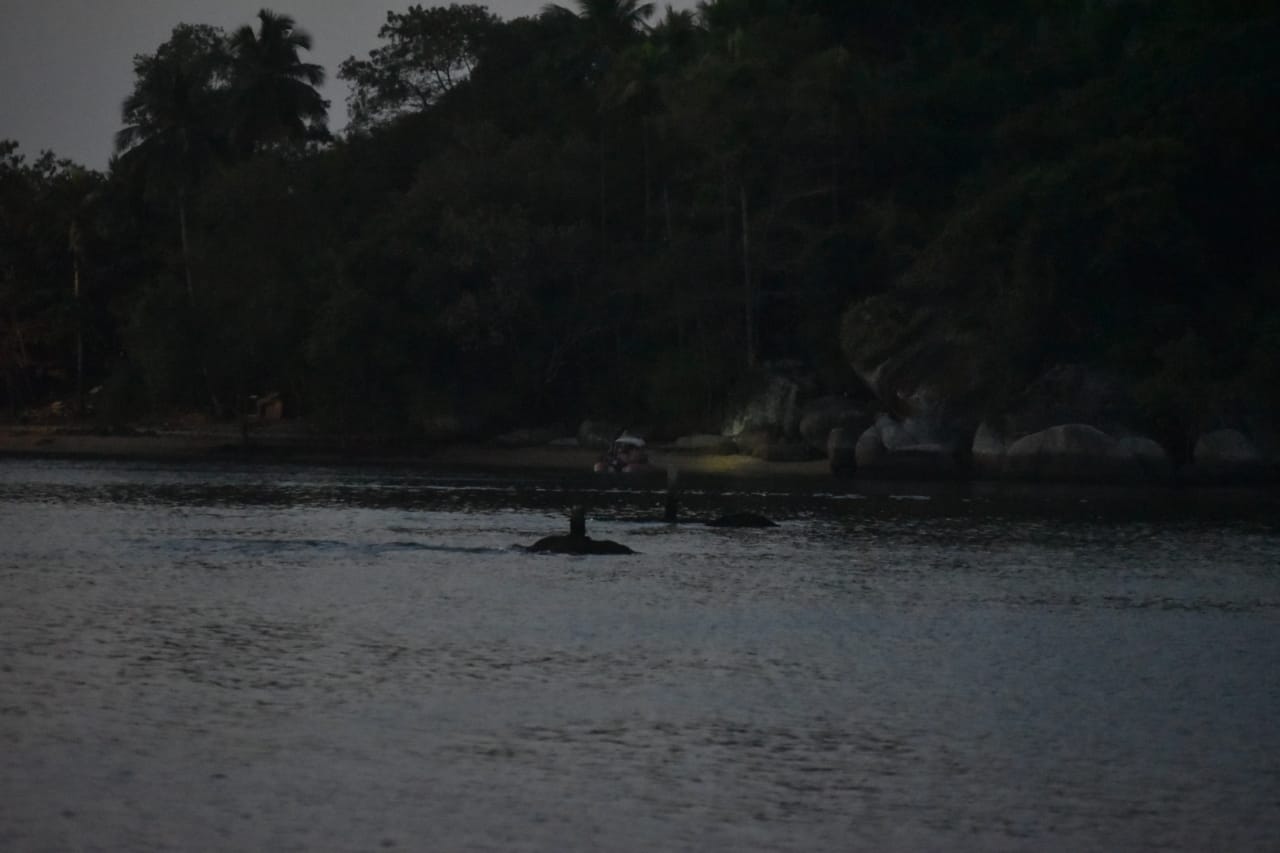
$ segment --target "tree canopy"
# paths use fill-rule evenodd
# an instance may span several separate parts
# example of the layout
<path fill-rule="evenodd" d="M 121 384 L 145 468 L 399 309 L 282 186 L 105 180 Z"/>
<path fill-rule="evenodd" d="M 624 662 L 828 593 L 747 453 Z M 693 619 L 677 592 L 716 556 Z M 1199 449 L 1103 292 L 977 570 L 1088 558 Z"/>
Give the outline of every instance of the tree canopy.
<path fill-rule="evenodd" d="M 993 374 L 1014 387 L 1054 362 L 1085 362 L 1121 373 L 1163 437 L 1246 399 L 1274 407 L 1280 357 L 1274 112 L 1264 108 L 1278 84 L 1277 14 L 1268 4 L 1058 0 L 1021 4 L 710 0 L 688 14 L 644 3 L 583 1 L 504 22 L 480 5 L 419 6 L 388 13 L 377 48 L 337 69 L 350 88 L 351 129 L 326 138 L 320 68 L 304 60 L 311 41 L 290 16 L 268 12 L 232 33 L 184 23 L 152 54 L 138 57 L 110 174 L 82 182 L 51 158 L 28 163 L 7 147 L 3 179 L 6 211 L 0 293 L 7 362 L 5 402 L 18 409 L 55 394 L 70 374 L 72 320 L 89 323 L 88 373 L 139 412 L 214 407 L 280 389 L 294 412 L 347 432 L 389 431 L 408 436 L 600 415 L 682 428 L 713 428 L 734 397 L 768 364 L 801 364 L 830 393 L 870 394 L 851 369 L 852 353 L 927 321 L 983 343 Z M 99 197 L 79 226 L 87 242 L 80 273 L 94 311 L 70 309 L 69 203 L 59 186 Z"/>

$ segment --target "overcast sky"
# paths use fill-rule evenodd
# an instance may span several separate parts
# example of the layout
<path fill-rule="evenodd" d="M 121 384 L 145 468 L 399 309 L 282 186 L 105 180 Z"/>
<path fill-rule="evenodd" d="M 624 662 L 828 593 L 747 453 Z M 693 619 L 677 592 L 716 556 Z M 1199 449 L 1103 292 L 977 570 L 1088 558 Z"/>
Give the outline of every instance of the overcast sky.
<path fill-rule="evenodd" d="M 0 139 L 15 139 L 28 158 L 45 149 L 93 168 L 105 168 L 110 155 L 114 133 L 120 128 L 120 108 L 133 83 L 132 59 L 136 54 L 153 52 L 180 22 L 211 24 L 228 30 L 255 21 L 256 12 L 263 7 L 291 15 L 313 38 L 313 51 L 304 58 L 325 67 L 327 78 L 322 94 L 331 101 L 330 128 L 338 131 L 346 124 L 346 85 L 335 78 L 338 64 L 350 55 L 364 56 L 377 45 L 377 32 L 390 8 L 400 12 L 415 4 L 409 0 L 173 0 L 0 0 Z M 547 0 L 474 0 L 504 18 L 535 14 Z M 675 8 L 693 8 L 694 0 L 672 0 Z M 417 5 L 448 5 L 447 1 L 418 0 Z"/>

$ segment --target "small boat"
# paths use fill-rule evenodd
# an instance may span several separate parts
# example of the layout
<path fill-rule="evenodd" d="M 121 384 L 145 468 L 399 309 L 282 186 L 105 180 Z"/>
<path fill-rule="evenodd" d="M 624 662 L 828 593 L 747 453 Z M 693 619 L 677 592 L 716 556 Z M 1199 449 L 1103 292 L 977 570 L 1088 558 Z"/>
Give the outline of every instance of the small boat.
<path fill-rule="evenodd" d="M 644 440 L 636 436 L 623 434 L 616 437 L 610 448 L 594 465 L 594 471 L 598 473 L 633 473 L 650 469 Z"/>

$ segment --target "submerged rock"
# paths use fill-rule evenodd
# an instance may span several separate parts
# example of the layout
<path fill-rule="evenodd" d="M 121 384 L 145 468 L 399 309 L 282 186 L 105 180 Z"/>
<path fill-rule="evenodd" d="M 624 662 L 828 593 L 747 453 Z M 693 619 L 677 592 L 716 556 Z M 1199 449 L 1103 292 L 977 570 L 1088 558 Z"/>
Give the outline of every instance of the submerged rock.
<path fill-rule="evenodd" d="M 724 515 L 708 520 L 692 519 L 692 523 L 702 523 L 708 526 L 728 528 L 760 528 L 777 526 L 776 522 L 760 514 L 748 512 L 738 512 Z M 678 473 L 674 469 L 669 472 L 668 487 L 664 503 L 664 522 L 677 523 L 681 521 L 679 517 L 679 506 L 680 492 L 677 480 Z"/>
<path fill-rule="evenodd" d="M 585 534 L 585 510 L 581 507 L 576 507 L 570 515 L 570 532 L 566 535 L 556 535 L 545 537 L 532 544 L 526 550 L 533 552 L 566 554 L 573 555 L 616 555 L 637 553 L 625 545 L 609 540 L 593 540 Z"/>

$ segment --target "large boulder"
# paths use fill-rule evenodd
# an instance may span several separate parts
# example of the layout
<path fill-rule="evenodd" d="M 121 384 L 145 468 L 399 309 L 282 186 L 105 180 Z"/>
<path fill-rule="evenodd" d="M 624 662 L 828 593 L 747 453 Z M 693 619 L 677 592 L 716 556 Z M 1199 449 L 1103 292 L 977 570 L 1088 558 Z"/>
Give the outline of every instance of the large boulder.
<path fill-rule="evenodd" d="M 984 422 L 975 433 L 971 453 L 973 475 L 980 478 L 1102 483 L 1167 482 L 1172 478 L 1173 468 L 1169 455 L 1158 443 L 1146 437 L 1134 435 L 1115 437 L 1092 425 L 1074 423 L 1056 425 L 1010 440 Z"/>
<path fill-rule="evenodd" d="M 988 343 L 991 334 L 971 317 L 940 309 L 935 299 L 909 286 L 864 300 L 852 306 L 843 317 L 841 331 L 842 346 L 855 373 L 875 395 L 884 409 L 900 417 L 942 416 L 970 435 L 977 422 L 977 414 L 989 393 L 991 377 L 999 373 Z"/>
<path fill-rule="evenodd" d="M 1122 450 L 1132 454 L 1138 461 L 1147 479 L 1158 482 L 1172 482 L 1175 470 L 1173 462 L 1169 454 L 1159 443 L 1148 437 L 1136 435 L 1126 435 L 1117 439 L 1119 445 Z"/>
<path fill-rule="evenodd" d="M 857 447 L 861 431 L 845 427 L 837 427 L 830 430 L 828 438 L 827 452 L 831 473 L 838 477 L 852 477 L 856 473 L 857 465 Z"/>
<path fill-rule="evenodd" d="M 813 383 L 811 378 L 801 375 L 794 365 L 781 365 L 766 370 L 753 393 L 726 419 L 722 432 L 727 436 L 736 436 L 747 431 L 764 431 L 774 435 L 796 437 L 799 433 L 801 402 L 805 394 L 812 391 Z"/>
<path fill-rule="evenodd" d="M 1027 435 L 1010 444 L 1005 455 L 1004 475 L 1014 479 L 1067 482 L 1141 482 L 1149 479 L 1142 462 L 1134 451 L 1098 428 L 1085 424 L 1062 424 Z"/>
<path fill-rule="evenodd" d="M 1004 475 L 1005 461 L 1009 443 L 987 421 L 983 421 L 976 430 L 971 447 L 970 462 L 973 475 L 981 479 L 999 479 Z"/>
<path fill-rule="evenodd" d="M 1275 461 L 1269 459 L 1252 439 L 1239 430 L 1227 428 L 1215 430 L 1202 434 L 1196 442 L 1192 463 L 1184 467 L 1179 473 L 1180 478 L 1188 482 L 1258 482 L 1273 479 L 1277 473 Z"/>
<path fill-rule="evenodd" d="M 1166 482 L 1172 477 L 1173 465 L 1167 453 L 1158 443 L 1134 431 L 1140 418 L 1126 383 L 1119 376 L 1102 369 L 1076 364 L 1059 364 L 1045 371 L 1014 396 L 1001 413 L 983 420 L 973 435 L 970 455 L 973 472 L 976 477 L 1089 482 Z"/>
<path fill-rule="evenodd" d="M 947 424 L 927 418 L 909 418 L 901 420 L 883 414 L 860 435 L 854 450 L 856 468 L 859 474 L 874 478 L 952 479 L 964 475 L 966 450 L 959 437 Z"/>
<path fill-rule="evenodd" d="M 1139 421 L 1139 414 L 1127 385 L 1121 377 L 1104 369 L 1073 363 L 1054 365 L 1025 386 L 1007 407 L 995 425 L 1001 434 L 1018 438 L 1056 426 L 1068 424 L 1091 424 L 1112 436 L 1130 433 Z"/>
<path fill-rule="evenodd" d="M 856 431 L 858 435 L 874 422 L 877 414 L 877 407 L 870 403 L 858 402 L 842 396 L 826 396 L 808 402 L 801 409 L 798 429 L 800 436 L 809 446 L 824 453 L 828 452 L 830 435 L 833 429 L 840 428 Z"/>

